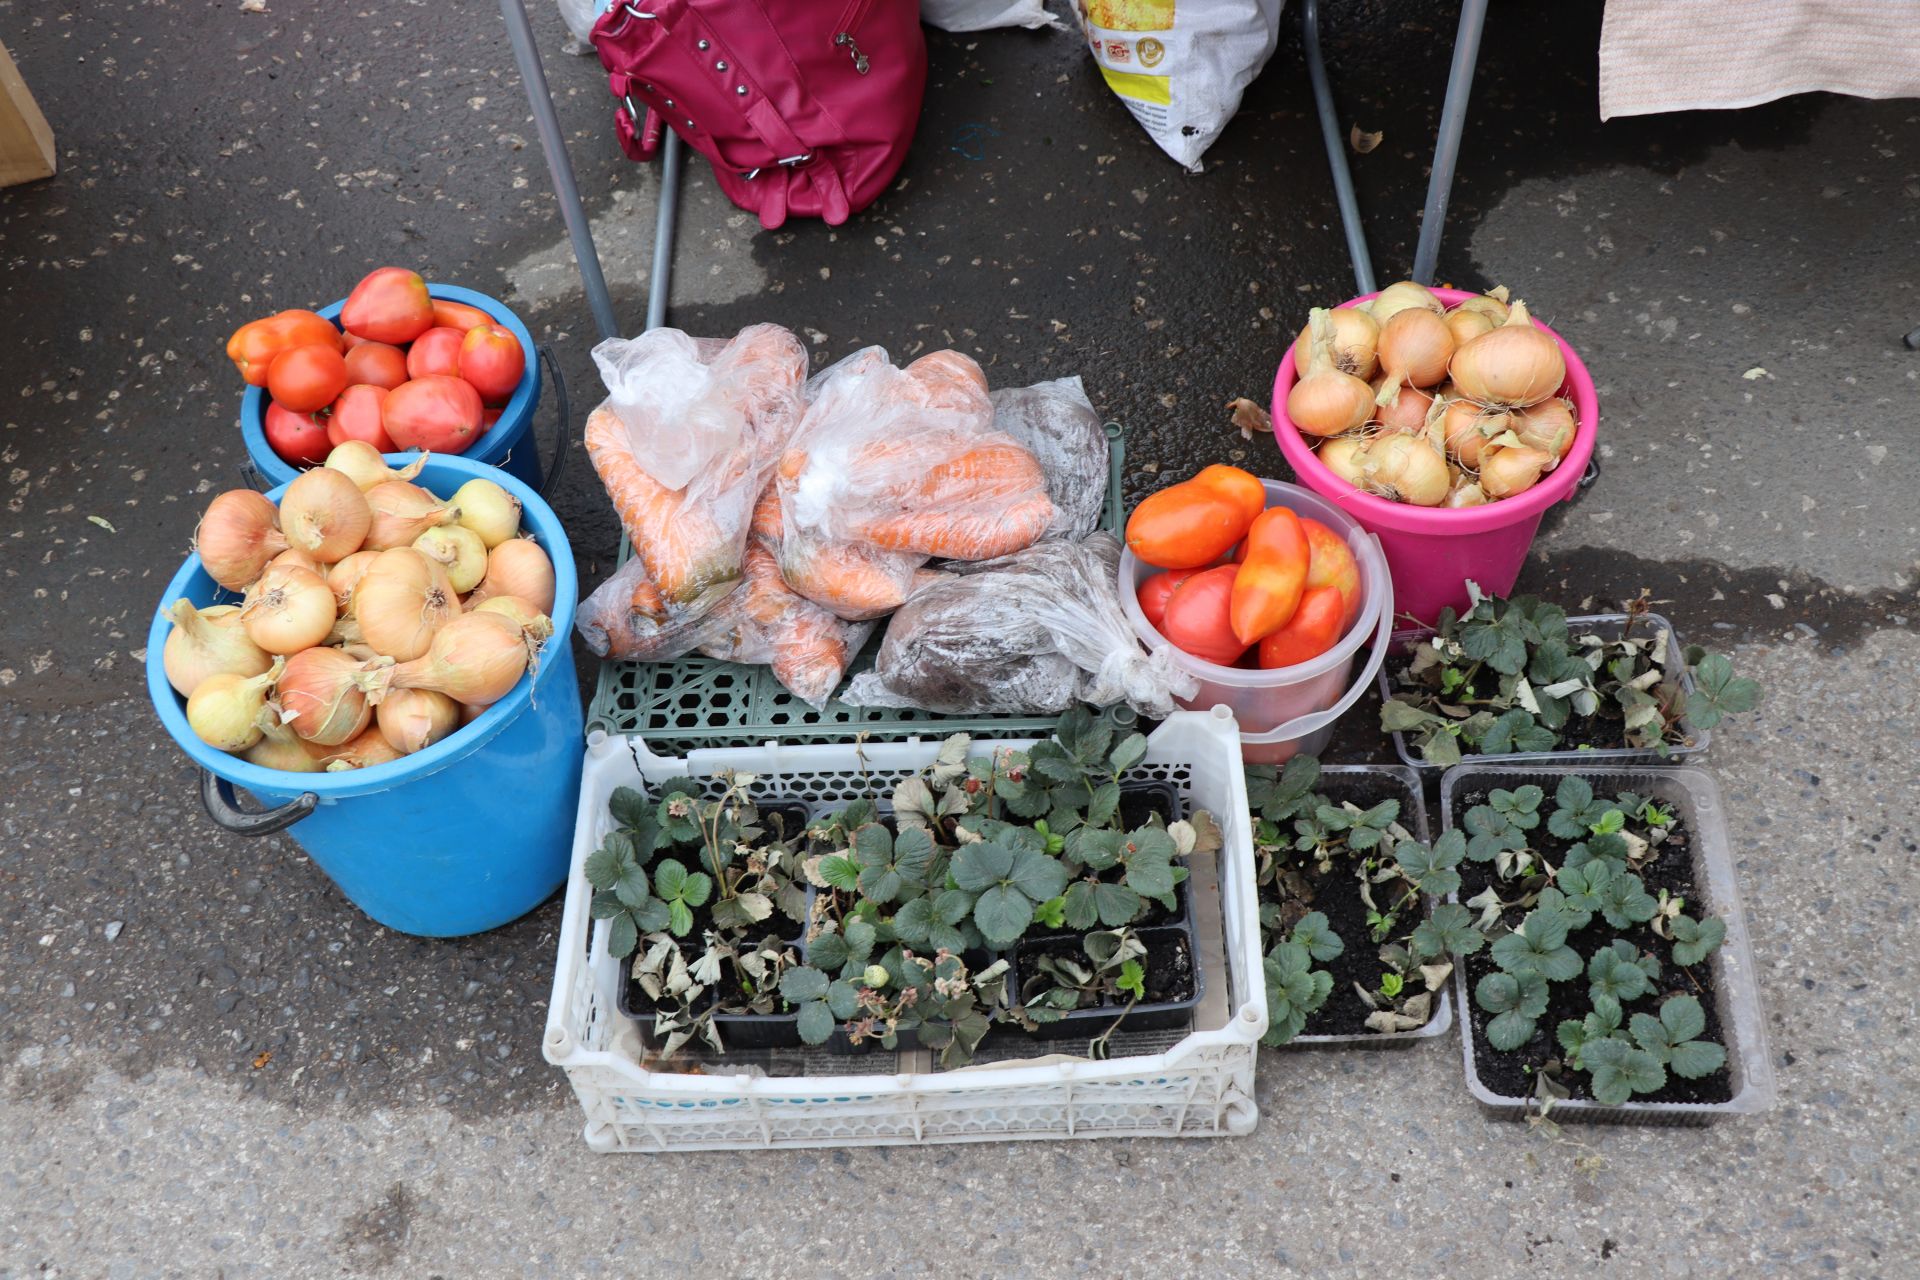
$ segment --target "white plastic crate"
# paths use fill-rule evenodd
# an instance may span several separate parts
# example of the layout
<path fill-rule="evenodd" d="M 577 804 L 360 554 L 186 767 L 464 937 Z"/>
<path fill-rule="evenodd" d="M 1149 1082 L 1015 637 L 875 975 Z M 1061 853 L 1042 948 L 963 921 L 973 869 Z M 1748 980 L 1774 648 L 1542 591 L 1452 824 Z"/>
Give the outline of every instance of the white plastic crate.
<path fill-rule="evenodd" d="M 1022 1138 L 1205 1137 L 1247 1134 L 1258 1120 L 1253 1081 L 1257 1046 L 1268 1020 L 1252 872 L 1252 845 L 1237 727 L 1225 709 L 1171 715 L 1150 737 L 1147 754 L 1132 776 L 1166 779 L 1219 820 L 1224 842 L 1218 858 L 1224 969 L 1207 975 L 1208 987 L 1226 992 L 1209 1025 L 1204 1013 L 1185 1036 L 1117 1034 L 1108 1060 L 1001 1061 L 950 1071 L 901 1072 L 899 1063 L 926 1063 L 925 1054 L 833 1058 L 821 1053 L 745 1054 L 702 1062 L 700 1074 L 647 1069 L 639 1033 L 615 1005 L 622 964 L 606 954 L 606 923 L 591 921 L 584 862 L 609 830 L 607 802 L 614 789 L 681 776 L 705 779 L 728 769 L 756 774 L 755 799 L 847 800 L 890 791 L 896 781 L 933 762 L 938 741 L 697 750 L 684 759 L 653 757 L 640 739 L 589 734 L 544 1055 L 566 1073 L 586 1115 L 584 1138 L 594 1151 L 711 1150 L 955 1142 Z M 997 1027 L 982 1047 L 1003 1051 L 1021 1039 L 1017 1031 Z M 1059 1054 L 1059 1045 L 1034 1041 L 1033 1054 Z M 974 743 L 976 753 L 1026 741 Z"/>

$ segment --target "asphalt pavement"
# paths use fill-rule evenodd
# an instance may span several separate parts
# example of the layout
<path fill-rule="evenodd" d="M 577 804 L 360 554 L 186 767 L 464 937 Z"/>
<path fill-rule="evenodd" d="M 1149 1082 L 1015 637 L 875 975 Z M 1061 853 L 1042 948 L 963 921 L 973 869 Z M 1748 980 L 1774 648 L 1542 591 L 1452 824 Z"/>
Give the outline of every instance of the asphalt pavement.
<path fill-rule="evenodd" d="M 1454 1038 L 1396 1053 L 1262 1053 L 1259 1130 L 1245 1138 L 606 1158 L 585 1150 L 577 1103 L 540 1055 L 559 905 L 480 938 L 430 943 L 373 926 L 287 840 L 226 837 L 201 814 L 188 766 L 144 698 L 145 627 L 208 496 L 241 481 L 228 332 L 258 312 L 331 301 L 370 267 L 396 262 L 506 298 L 555 352 L 579 406 L 595 400 L 591 326 L 504 33 L 491 4 L 355 3 L 0 0 L 0 34 L 55 127 L 62 173 L 0 194 L 0 869 L 0 1276 L 1051 1275 L 1920 1275 L 1912 940 L 1919 766 L 1920 356 L 1899 343 L 1920 319 L 1920 165 L 1915 103 L 1805 96 L 1745 111 L 1596 121 L 1597 5 L 1494 5 L 1441 263 L 1447 281 L 1512 287 L 1585 356 L 1602 402 L 1600 480 L 1547 518 L 1520 586 L 1602 609 L 1649 587 L 1669 618 L 1767 684 L 1763 708 L 1716 735 L 1710 765 L 1724 788 L 1781 1092 L 1773 1111 L 1706 1130 L 1572 1128 L 1558 1141 L 1480 1116 L 1465 1092 Z M 1242 439 L 1223 403 L 1263 398 L 1306 308 L 1353 292 L 1291 13 L 1275 57 L 1198 176 L 1165 160 L 1106 90 L 1071 32 L 932 35 L 927 111 L 900 182 L 843 228 L 800 222 L 768 234 L 689 166 L 671 320 L 698 334 L 776 320 L 805 335 L 819 365 L 876 341 L 902 357 L 949 345 L 977 356 L 997 386 L 1080 373 L 1101 412 L 1127 426 L 1131 496 L 1215 460 L 1286 476 L 1270 439 Z M 1375 1 L 1327 7 L 1327 52 L 1344 120 L 1385 138 L 1352 161 L 1382 281 L 1409 264 L 1456 5 Z M 529 2 L 619 313 L 637 328 L 644 312 L 657 178 L 619 155 L 598 63 L 568 55 L 552 4 Z M 556 502 L 589 586 L 612 568 L 616 523 L 577 445 Z M 1341 759 L 1385 758 L 1385 744 L 1358 721 L 1342 727 Z"/>

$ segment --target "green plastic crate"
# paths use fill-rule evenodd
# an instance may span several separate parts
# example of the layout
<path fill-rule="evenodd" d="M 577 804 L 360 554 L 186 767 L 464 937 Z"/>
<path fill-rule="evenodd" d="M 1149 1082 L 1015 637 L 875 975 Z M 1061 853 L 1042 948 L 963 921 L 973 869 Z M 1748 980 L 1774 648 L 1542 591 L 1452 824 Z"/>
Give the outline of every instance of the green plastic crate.
<path fill-rule="evenodd" d="M 1054 717 L 950 717 L 924 711 L 850 707 L 836 700 L 819 712 L 784 689 L 766 666 L 735 664 L 698 655 L 666 662 L 602 662 L 585 726 L 612 734 L 641 736 L 656 754 L 683 755 L 692 750 L 767 742 L 812 743 L 844 741 L 863 733 L 869 740 L 886 741 L 959 732 L 1003 738 L 1047 735 L 1055 722 Z M 1125 454 L 1123 427 L 1108 422 L 1110 478 L 1102 527 L 1119 534 L 1122 524 L 1121 479 Z M 884 618 L 849 670 L 848 678 L 869 668 L 886 629 Z M 1118 724 L 1132 725 L 1135 714 L 1123 705 L 1106 711 Z M 632 551 L 623 537 L 619 560 L 624 563 Z"/>

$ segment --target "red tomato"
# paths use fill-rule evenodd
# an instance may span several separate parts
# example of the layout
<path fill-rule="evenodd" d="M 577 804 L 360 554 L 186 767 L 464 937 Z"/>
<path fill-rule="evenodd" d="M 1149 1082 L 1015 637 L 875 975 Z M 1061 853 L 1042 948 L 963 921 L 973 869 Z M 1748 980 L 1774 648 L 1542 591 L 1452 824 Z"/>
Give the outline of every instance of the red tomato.
<path fill-rule="evenodd" d="M 1193 571 L 1164 571 L 1151 576 L 1141 583 L 1137 590 L 1137 600 L 1142 614 L 1156 630 L 1161 628 L 1168 600 L 1174 589 L 1192 575 Z"/>
<path fill-rule="evenodd" d="M 459 354 L 464 334 L 455 329 L 435 327 L 428 330 L 415 340 L 406 352 L 406 364 L 408 376 L 414 378 L 430 375 L 459 376 Z"/>
<path fill-rule="evenodd" d="M 267 388 L 273 399 L 290 410 L 301 413 L 319 411 L 332 403 L 347 386 L 347 374 L 344 358 L 336 345 L 311 344 L 290 349 L 275 358 L 268 374 Z"/>
<path fill-rule="evenodd" d="M 397 451 L 383 424 L 383 406 L 390 392 L 384 387 L 362 384 L 348 387 L 334 403 L 330 412 L 327 430 L 330 441 L 336 446 L 350 440 L 362 440 L 384 453 Z"/>
<path fill-rule="evenodd" d="M 490 323 L 468 330 L 461 344 L 458 357 L 458 374 L 479 391 L 484 402 L 490 405 L 503 404 L 510 399 L 521 380 L 525 367 L 525 354 L 516 337 L 504 327 Z"/>
<path fill-rule="evenodd" d="M 349 386 L 368 385 L 390 390 L 408 379 L 407 355 L 395 347 L 384 343 L 364 342 L 346 352 L 345 361 Z"/>
<path fill-rule="evenodd" d="M 275 402 L 269 402 L 264 415 L 264 431 L 269 444 L 281 459 L 295 466 L 312 466 L 323 463 L 331 447 L 327 426 L 321 414 L 309 412 L 295 412 Z"/>
<path fill-rule="evenodd" d="M 1340 590 L 1332 586 L 1310 588 L 1304 593 L 1290 621 L 1284 626 L 1261 641 L 1258 649 L 1260 666 L 1268 669 L 1296 665 L 1323 654 L 1338 641 L 1346 626 L 1346 606 Z"/>
<path fill-rule="evenodd" d="M 481 309 L 455 302 L 436 299 L 433 303 L 434 325 L 438 327 L 449 327 L 465 332 L 479 325 L 491 323 L 494 318 Z"/>
<path fill-rule="evenodd" d="M 459 378 L 440 375 L 429 375 L 411 380 L 387 394 L 381 417 L 389 438 L 401 449 L 417 448 L 445 454 L 460 454 L 481 436 L 483 408 L 477 390 Z"/>
<path fill-rule="evenodd" d="M 343 306 L 340 317 L 342 327 L 352 334 L 370 340 L 399 345 L 413 341 L 434 325 L 433 301 L 423 280 L 417 273 L 396 267 L 382 267 L 371 272 L 357 284 Z"/>
<path fill-rule="evenodd" d="M 1264 510 L 1249 528 L 1245 542 L 1249 553 L 1239 566 L 1232 607 L 1234 633 L 1249 646 L 1285 626 L 1297 609 L 1308 572 L 1310 549 L 1296 513 L 1283 506 Z"/>
<path fill-rule="evenodd" d="M 332 323 L 310 311 L 294 309 L 242 325 L 228 341 L 226 352 L 249 386 L 266 386 L 270 367 L 277 355 L 298 346 L 316 344 L 340 345 L 341 335 Z"/>
<path fill-rule="evenodd" d="M 340 334 L 341 346 L 343 353 L 348 353 L 360 346 L 368 343 L 373 340 L 342 331 Z"/>
<path fill-rule="evenodd" d="M 481 434 L 483 435 L 495 425 L 504 412 L 504 408 L 486 408 L 482 415 L 482 425 Z"/>
<path fill-rule="evenodd" d="M 1233 665 L 1249 647 L 1238 640 L 1231 625 L 1231 599 L 1238 566 L 1226 565 L 1193 573 L 1177 586 L 1167 600 L 1160 630 L 1165 638 L 1177 648 L 1195 657 L 1221 665 Z"/>
<path fill-rule="evenodd" d="M 1350 623 L 1357 614 L 1361 604 L 1360 580 L 1355 559 L 1347 543 L 1320 522 L 1302 517 L 1300 524 L 1306 536 L 1310 550 L 1310 562 L 1306 583 L 1308 589 L 1331 586 L 1339 589 L 1345 605 L 1344 621 Z"/>

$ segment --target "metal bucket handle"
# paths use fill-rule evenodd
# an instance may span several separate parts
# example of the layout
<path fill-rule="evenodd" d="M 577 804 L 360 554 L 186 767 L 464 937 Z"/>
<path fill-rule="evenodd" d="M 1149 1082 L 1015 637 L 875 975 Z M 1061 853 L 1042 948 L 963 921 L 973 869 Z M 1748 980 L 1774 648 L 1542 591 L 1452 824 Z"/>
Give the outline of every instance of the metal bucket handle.
<path fill-rule="evenodd" d="M 232 783 L 202 768 L 200 789 L 203 805 L 214 822 L 228 832 L 246 836 L 261 836 L 285 830 L 309 815 L 318 806 L 319 798 L 314 792 L 306 792 L 277 808 L 261 811 L 242 809 Z"/>

